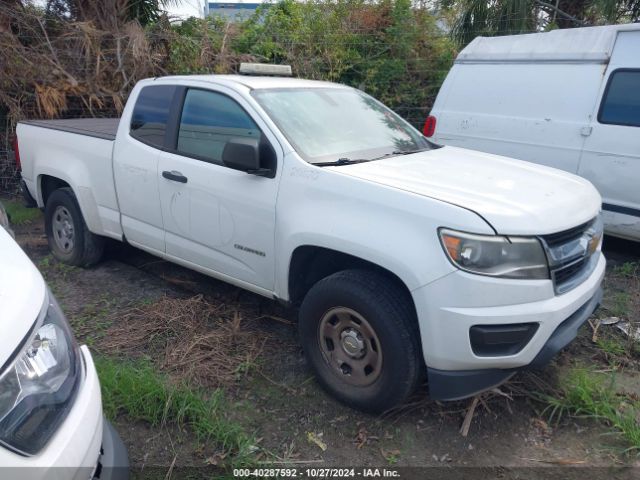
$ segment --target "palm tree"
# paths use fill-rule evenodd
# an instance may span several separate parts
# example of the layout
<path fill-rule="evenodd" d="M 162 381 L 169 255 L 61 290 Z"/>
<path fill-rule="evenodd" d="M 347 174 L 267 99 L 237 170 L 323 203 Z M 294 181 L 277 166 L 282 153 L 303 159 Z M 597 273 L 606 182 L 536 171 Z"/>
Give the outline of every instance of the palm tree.
<path fill-rule="evenodd" d="M 91 21 L 97 26 L 106 28 L 114 26 L 124 21 L 136 20 L 143 26 L 157 21 L 162 14 L 164 9 L 172 5 L 179 5 L 182 0 L 47 0 L 47 12 L 58 17 L 68 18 L 81 21 Z"/>
<path fill-rule="evenodd" d="M 182 0 L 128 0 L 126 8 L 128 20 L 138 20 L 143 26 L 158 20 L 164 9 L 168 8 L 170 6 L 176 6 L 180 4 Z"/>
<path fill-rule="evenodd" d="M 640 17 L 640 0 L 440 0 L 440 6 L 447 10 L 456 12 L 452 33 L 453 37 L 463 46 L 479 35 L 487 36 L 515 34 L 542 31 L 557 28 L 567 28 L 616 22 L 637 21 Z"/>
<path fill-rule="evenodd" d="M 616 23 L 623 21 L 636 22 L 640 21 L 640 0 L 596 0 L 600 11 L 606 20 L 607 22 Z"/>

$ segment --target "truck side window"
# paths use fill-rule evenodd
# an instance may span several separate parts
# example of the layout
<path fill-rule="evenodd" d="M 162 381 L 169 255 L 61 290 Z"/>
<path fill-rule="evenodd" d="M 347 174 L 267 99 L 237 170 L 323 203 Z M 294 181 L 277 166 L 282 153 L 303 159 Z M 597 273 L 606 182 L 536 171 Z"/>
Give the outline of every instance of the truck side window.
<path fill-rule="evenodd" d="M 181 153 L 214 163 L 222 164 L 222 153 L 226 144 L 230 139 L 239 137 L 260 138 L 261 133 L 258 127 L 242 107 L 233 100 L 225 95 L 210 91 L 195 89 L 189 89 L 186 94 L 179 127 L 177 150 Z"/>
<path fill-rule="evenodd" d="M 598 117 L 599 123 L 640 127 L 640 70 L 618 70 L 613 72 L 609 80 L 604 96 Z"/>
<path fill-rule="evenodd" d="M 157 147 L 163 147 L 169 112 L 176 87 L 167 85 L 156 85 L 144 87 L 140 92 L 136 101 L 131 121 L 130 130 L 131 136 L 147 144 Z"/>

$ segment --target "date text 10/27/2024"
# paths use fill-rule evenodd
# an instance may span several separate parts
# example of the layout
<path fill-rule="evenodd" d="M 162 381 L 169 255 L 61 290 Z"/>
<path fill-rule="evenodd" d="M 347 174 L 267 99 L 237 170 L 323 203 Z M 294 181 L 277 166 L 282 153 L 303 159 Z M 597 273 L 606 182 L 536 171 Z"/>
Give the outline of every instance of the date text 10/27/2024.
<path fill-rule="evenodd" d="M 324 479 L 333 478 L 337 479 L 346 478 L 400 478 L 400 473 L 396 470 L 384 468 L 363 468 L 359 469 L 353 468 L 259 468 L 255 469 L 234 469 L 233 474 L 235 478 L 246 478 L 250 477 L 259 478 L 291 478 L 314 479 Z"/>

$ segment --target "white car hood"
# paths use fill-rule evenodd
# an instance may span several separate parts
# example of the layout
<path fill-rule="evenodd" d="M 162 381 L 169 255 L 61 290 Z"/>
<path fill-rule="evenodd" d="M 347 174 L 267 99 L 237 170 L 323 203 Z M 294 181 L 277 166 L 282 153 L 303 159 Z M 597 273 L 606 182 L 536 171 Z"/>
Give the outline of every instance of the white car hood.
<path fill-rule="evenodd" d="M 555 169 L 509 158 L 455 147 L 444 147 L 433 150 L 358 164 L 330 167 L 334 171 L 457 205 L 475 212 L 484 218 L 500 234 L 524 235 L 553 233 L 565 230 L 586 222 L 597 215 L 601 207 L 601 197 L 591 183 L 577 176 Z"/>
<path fill-rule="evenodd" d="M 4 229 L 0 226 L 0 367 L 1 369 L 17 348 L 21 345 L 37 318 L 42 309 L 46 294 L 45 282 L 37 269 L 18 245 Z"/>

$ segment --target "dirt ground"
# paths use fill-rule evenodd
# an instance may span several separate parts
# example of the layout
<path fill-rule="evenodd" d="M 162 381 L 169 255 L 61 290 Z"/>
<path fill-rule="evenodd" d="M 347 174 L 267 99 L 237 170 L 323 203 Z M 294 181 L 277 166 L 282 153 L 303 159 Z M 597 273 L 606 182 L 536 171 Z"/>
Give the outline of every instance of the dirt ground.
<path fill-rule="evenodd" d="M 543 406 L 527 394 L 542 381 L 553 379 L 561 369 L 578 360 L 606 364 L 606 360 L 591 344 L 591 331 L 585 325 L 578 340 L 540 375 L 519 374 L 500 390 L 511 397 L 489 394 L 477 408 L 467 436 L 461 436 L 460 428 L 471 401 L 440 403 L 430 401 L 423 389 L 404 407 L 381 417 L 366 415 L 342 406 L 321 390 L 308 370 L 296 339 L 295 312 L 266 299 L 161 260 L 128 246 L 111 243 L 103 261 L 92 269 L 76 269 L 59 264 L 49 254 L 41 220 L 15 228 L 18 241 L 44 274 L 74 325 L 77 335 L 95 351 L 109 354 L 90 333 L 98 329 L 106 332 L 122 312 L 134 305 L 151 304 L 166 296 L 183 298 L 201 294 L 208 302 L 237 311 L 265 343 L 252 369 L 224 388 L 235 407 L 233 416 L 260 439 L 259 447 L 283 465 L 400 467 L 437 466 L 441 474 L 456 471 L 455 467 L 474 467 L 472 478 L 531 478 L 549 473 L 561 465 L 560 478 L 575 470 L 583 477 L 583 467 L 604 467 L 589 470 L 589 476 L 613 478 L 606 468 L 623 465 L 640 466 L 637 457 L 623 454 L 624 445 L 608 428 L 593 420 L 564 417 L 558 424 L 550 423 Z M 115 423 L 128 448 L 132 465 L 140 468 L 144 466 L 203 465 L 217 452 L 198 444 L 187 432 L 171 427 L 154 428 L 121 417 Z M 640 259 L 638 244 L 607 238 L 605 244 L 609 270 L 622 263 Z M 632 382 L 638 365 L 630 365 L 627 371 L 632 390 L 640 394 L 638 382 Z M 625 289 L 624 283 L 607 280 L 606 289 L 616 291 Z M 632 314 L 637 316 L 640 299 L 634 298 Z M 310 435 L 320 439 L 326 450 L 309 440 Z"/>

